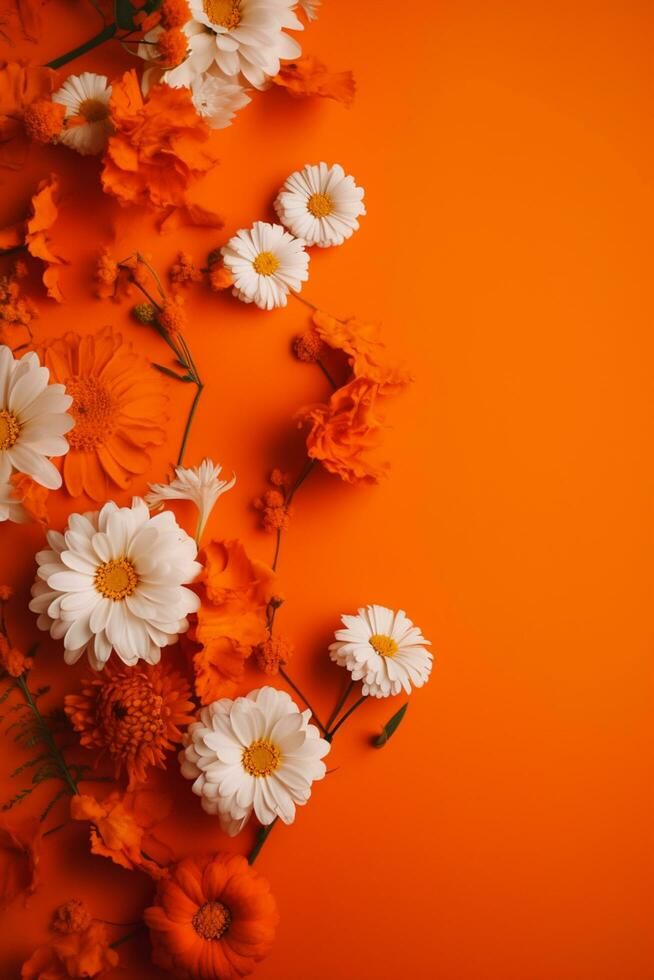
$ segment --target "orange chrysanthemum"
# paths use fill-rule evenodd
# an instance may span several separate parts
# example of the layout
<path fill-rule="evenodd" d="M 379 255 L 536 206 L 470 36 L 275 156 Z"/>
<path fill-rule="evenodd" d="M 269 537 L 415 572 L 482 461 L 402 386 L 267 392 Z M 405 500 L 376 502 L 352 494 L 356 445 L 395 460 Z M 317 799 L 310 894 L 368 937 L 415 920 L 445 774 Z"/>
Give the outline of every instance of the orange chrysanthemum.
<path fill-rule="evenodd" d="M 349 106 L 354 101 L 356 86 L 352 71 L 330 72 L 325 65 L 312 55 L 306 55 L 294 61 L 283 65 L 278 75 L 271 79 L 273 83 L 285 89 L 293 96 L 317 96 L 332 99 Z"/>
<path fill-rule="evenodd" d="M 47 99 L 37 99 L 26 108 L 24 114 L 24 122 L 26 134 L 32 141 L 45 144 L 56 143 L 63 129 L 66 110 L 65 106 Z"/>
<path fill-rule="evenodd" d="M 145 781 L 149 767 L 165 768 L 165 754 L 182 740 L 182 730 L 192 722 L 194 706 L 190 699 L 190 686 L 179 674 L 162 665 L 137 667 L 117 666 L 111 660 L 102 672 L 84 680 L 81 694 L 70 694 L 65 696 L 65 711 L 76 731 L 81 734 L 81 744 L 90 749 L 98 749 L 108 752 L 115 764 L 117 778 L 125 768 L 129 779 L 129 789 Z"/>
<path fill-rule="evenodd" d="M 160 377 L 143 357 L 109 327 L 104 327 L 95 335 L 84 337 L 70 333 L 46 346 L 43 353 L 44 364 L 49 368 L 52 382 L 64 383 L 73 400 L 70 411 L 75 419 L 75 427 L 67 436 L 70 447 L 63 464 L 64 481 L 69 493 L 76 497 L 85 491 L 94 501 L 104 501 L 111 495 L 110 486 L 114 484 L 125 490 L 135 474 L 145 473 L 150 463 L 147 447 L 161 445 L 166 435 L 160 424 L 166 417 L 167 397 Z"/>
<path fill-rule="evenodd" d="M 144 919 L 151 932 L 154 963 L 180 980 L 235 980 L 252 972 L 256 963 L 268 954 L 274 941 L 278 917 L 274 900 L 267 881 L 249 866 L 245 858 L 239 855 L 218 855 L 197 859 L 188 858 L 178 863 L 169 878 L 159 881 L 153 905 L 144 911 Z"/>
<path fill-rule="evenodd" d="M 94 825 L 90 835 L 91 853 L 108 858 L 120 866 L 130 870 L 138 869 L 157 879 L 167 874 L 166 868 L 152 858 L 153 851 L 161 848 L 161 844 L 152 834 L 152 827 L 168 817 L 172 808 L 172 800 L 165 794 L 142 790 L 125 794 L 113 793 L 101 802 L 90 796 L 81 794 L 71 797 L 70 810 L 72 820 L 88 820 Z"/>
<path fill-rule="evenodd" d="M 346 353 L 355 378 L 366 378 L 378 384 L 380 395 L 386 395 L 396 393 L 411 382 L 411 375 L 403 366 L 393 363 L 380 337 L 380 327 L 376 324 L 370 324 L 354 318 L 343 321 L 317 310 L 313 315 L 313 320 L 318 336 L 332 348 Z"/>
<path fill-rule="evenodd" d="M 118 965 L 119 960 L 118 953 L 110 947 L 106 928 L 102 923 L 93 921 L 88 911 L 81 902 L 68 902 L 54 913 L 52 928 L 55 936 L 50 943 L 37 948 L 21 970 L 21 980 L 68 980 L 72 978 L 91 978 L 100 976 Z"/>
<path fill-rule="evenodd" d="M 58 203 L 59 181 L 56 175 L 52 174 L 40 182 L 31 200 L 31 213 L 26 226 L 25 243 L 30 254 L 45 263 L 45 269 L 41 278 L 49 296 L 59 302 L 64 301 L 59 286 L 59 267 L 66 262 L 57 252 L 53 232 L 58 216 Z"/>
<path fill-rule="evenodd" d="M 375 410 L 379 389 L 378 385 L 366 378 L 358 378 L 333 393 L 328 404 L 322 404 L 302 409 L 298 416 L 300 422 L 308 422 L 311 427 L 307 437 L 307 451 L 310 458 L 318 460 L 330 472 L 351 483 L 376 483 L 387 470 L 387 464 L 381 463 L 376 458 L 380 438 L 382 423 Z"/>
<path fill-rule="evenodd" d="M 0 910 L 6 908 L 19 896 L 32 894 L 36 889 L 38 882 L 38 868 L 40 852 L 42 824 L 37 818 L 29 818 L 18 821 L 10 821 L 3 818 L 0 822 Z"/>
<path fill-rule="evenodd" d="M 167 29 L 178 27 L 183 27 L 191 18 L 191 16 L 187 0 L 163 0 L 160 8 L 161 22 L 162 26 Z"/>
<path fill-rule="evenodd" d="M 253 647 L 265 640 L 267 633 L 267 609 L 269 601 L 275 593 L 276 574 L 264 563 L 249 559 L 242 544 L 237 540 L 225 541 L 213 541 L 205 548 L 206 558 L 203 576 L 203 598 L 194 637 L 203 648 L 193 658 L 196 680 L 196 692 L 204 704 L 234 693 L 237 683 L 243 678 L 245 661 L 251 654 Z"/>
<path fill-rule="evenodd" d="M 56 80 L 56 73 L 51 69 L 34 65 L 24 65 L 18 62 L 0 63 L 0 165 L 15 168 L 20 167 L 24 161 L 27 148 L 27 142 L 23 124 L 23 118 L 26 108 L 39 99 L 46 98 L 54 91 Z"/>
<path fill-rule="evenodd" d="M 149 205 L 159 208 L 192 210 L 197 207 L 202 211 L 204 223 L 221 224 L 216 214 L 212 223 L 210 213 L 191 197 L 193 182 L 209 171 L 217 161 L 215 136 L 209 126 L 196 112 L 189 89 L 173 88 L 163 84 L 154 85 L 144 101 L 135 71 L 130 71 L 113 84 L 109 111 L 115 132 L 109 140 L 102 176 L 103 190 L 116 196 L 121 203 Z"/>
<path fill-rule="evenodd" d="M 186 59 L 188 51 L 188 39 L 185 33 L 178 27 L 174 27 L 163 31 L 158 37 L 156 42 L 159 58 L 163 66 L 170 68 L 175 67 Z"/>

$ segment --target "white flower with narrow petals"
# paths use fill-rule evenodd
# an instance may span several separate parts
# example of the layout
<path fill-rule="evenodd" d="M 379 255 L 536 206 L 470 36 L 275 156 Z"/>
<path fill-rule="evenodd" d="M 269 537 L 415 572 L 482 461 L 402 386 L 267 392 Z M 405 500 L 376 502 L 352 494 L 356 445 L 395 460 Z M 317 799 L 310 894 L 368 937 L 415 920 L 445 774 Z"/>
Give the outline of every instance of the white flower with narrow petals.
<path fill-rule="evenodd" d="M 71 120 L 60 136 L 60 141 L 83 155 L 96 155 L 102 153 L 107 144 L 111 129 L 109 102 L 112 90 L 107 77 L 89 72 L 84 72 L 78 76 L 70 75 L 60 89 L 52 95 L 52 101 L 66 106 L 65 120 Z"/>
<path fill-rule="evenodd" d="M 152 509 L 162 505 L 168 500 L 175 499 L 191 500 L 197 506 L 199 513 L 198 527 L 195 540 L 200 539 L 210 515 L 216 502 L 221 495 L 231 489 L 236 483 L 235 474 L 230 481 L 220 479 L 222 468 L 207 457 L 198 467 L 186 468 L 178 465 L 175 470 L 175 477 L 167 484 L 149 484 L 151 493 L 146 494 L 145 500 Z"/>
<path fill-rule="evenodd" d="M 300 291 L 302 282 L 308 279 L 309 257 L 304 249 L 304 243 L 286 232 L 282 226 L 258 221 L 250 230 L 239 230 L 221 250 L 225 266 L 234 276 L 233 295 L 247 303 L 253 302 L 262 309 L 268 310 L 286 305 L 289 291 Z"/>
<path fill-rule="evenodd" d="M 0 483 L 8 484 L 12 471 L 25 474 L 47 489 L 58 489 L 62 482 L 60 473 L 47 457 L 64 456 L 70 448 L 64 435 L 74 427 L 74 420 L 67 412 L 73 401 L 62 384 L 49 384 L 49 370 L 41 365 L 36 354 L 31 352 L 16 360 L 9 347 L 1 345 L 0 350 Z"/>
<path fill-rule="evenodd" d="M 113 651 L 127 666 L 133 666 L 141 659 L 151 664 L 159 662 L 162 647 L 176 642 L 178 635 L 188 629 L 187 614 L 197 611 L 200 604 L 198 596 L 185 586 L 193 581 L 202 569 L 196 560 L 197 545 L 176 522 L 171 511 L 151 516 L 145 501 L 135 497 L 130 508 L 108 502 L 97 512 L 70 515 L 64 534 L 50 530 L 47 535 L 49 548 L 37 554 L 38 576 L 32 588 L 31 610 L 39 615 L 38 626 L 64 642 L 66 664 L 74 664 L 86 651 L 93 670 L 101 670 Z"/>
<path fill-rule="evenodd" d="M 322 760 L 330 748 L 329 743 L 320 737 L 317 727 L 310 723 L 311 712 L 300 710 L 288 694 L 270 687 L 263 687 L 235 700 L 221 699 L 202 709 L 199 722 L 191 725 L 185 738 L 186 748 L 179 754 L 183 776 L 194 780 L 193 791 L 201 797 L 204 811 L 219 816 L 222 828 L 232 837 L 241 831 L 253 813 L 261 824 L 269 826 L 278 816 L 286 825 L 294 822 L 296 806 L 308 802 L 313 781 L 322 779 L 327 771 Z"/>
<path fill-rule="evenodd" d="M 280 191 L 274 204 L 275 209 L 282 224 L 308 245 L 317 245 L 322 248 L 341 244 L 359 228 L 358 217 L 366 213 L 363 202 L 364 190 L 356 185 L 353 177 L 346 174 L 340 165 L 329 166 L 322 161 L 319 165 L 308 165 L 288 177 Z"/>
<path fill-rule="evenodd" d="M 353 680 L 363 680 L 362 694 L 380 698 L 398 694 L 403 689 L 410 694 L 412 687 L 421 687 L 428 681 L 431 672 L 433 656 L 425 647 L 431 645 L 402 610 L 396 612 L 380 605 L 372 605 L 358 609 L 357 616 L 343 615 L 341 620 L 346 628 L 335 631 L 336 642 L 330 645 L 330 656 L 333 661 L 349 670 Z"/>
<path fill-rule="evenodd" d="M 318 9 L 321 5 L 321 0 L 299 0 L 299 6 L 301 7 L 309 21 L 315 21 L 318 17 Z"/>
<path fill-rule="evenodd" d="M 264 88 L 269 79 L 279 73 L 281 60 L 299 58 L 302 48 L 284 29 L 303 30 L 303 25 L 294 11 L 295 0 L 188 0 L 192 19 L 183 28 L 189 39 L 189 55 L 185 61 L 171 72 L 175 84 L 190 86 L 192 79 L 204 73 L 214 64 L 225 75 L 236 79 L 242 76 L 248 84 L 258 89 Z"/>

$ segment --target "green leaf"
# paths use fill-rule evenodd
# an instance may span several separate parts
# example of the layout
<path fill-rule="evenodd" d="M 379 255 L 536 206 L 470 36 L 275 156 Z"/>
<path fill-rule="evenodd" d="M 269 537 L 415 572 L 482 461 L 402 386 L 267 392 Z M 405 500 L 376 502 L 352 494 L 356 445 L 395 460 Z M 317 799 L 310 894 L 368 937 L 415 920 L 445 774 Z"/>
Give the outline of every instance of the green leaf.
<path fill-rule="evenodd" d="M 14 778 L 21 774 L 28 769 L 45 761 L 50 758 L 49 753 L 45 753 L 27 761 L 15 769 L 11 774 L 11 778 Z"/>
<path fill-rule="evenodd" d="M 32 793 L 34 786 L 25 788 L 20 791 L 13 797 L 5 803 L 0 808 L 4 812 L 11 810 L 14 806 L 18 804 Z"/>
<path fill-rule="evenodd" d="M 131 31 L 135 26 L 133 20 L 135 11 L 129 0 L 115 0 L 115 18 L 116 22 L 120 28 Z"/>
<path fill-rule="evenodd" d="M 380 735 L 374 741 L 374 745 L 377 749 L 383 747 L 391 737 L 399 726 L 403 719 L 408 707 L 408 701 L 394 714 L 384 726 Z"/>

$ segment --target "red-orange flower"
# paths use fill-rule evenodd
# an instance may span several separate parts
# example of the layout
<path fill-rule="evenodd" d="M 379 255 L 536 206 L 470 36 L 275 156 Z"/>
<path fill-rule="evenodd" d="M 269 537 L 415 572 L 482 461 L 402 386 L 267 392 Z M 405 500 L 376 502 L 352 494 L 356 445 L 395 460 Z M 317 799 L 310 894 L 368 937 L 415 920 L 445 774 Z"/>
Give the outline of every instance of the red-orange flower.
<path fill-rule="evenodd" d="M 27 140 L 23 125 L 23 118 L 26 108 L 38 99 L 45 98 L 53 92 L 56 80 L 55 72 L 51 69 L 34 65 L 24 65 L 18 62 L 0 63 L 0 165 L 16 168 L 22 166 L 27 149 Z"/>
<path fill-rule="evenodd" d="M 29 895 L 35 891 L 38 883 L 38 868 L 41 843 L 41 822 L 35 818 L 30 818 L 19 821 L 12 821 L 2 818 L 0 822 L 0 909 L 4 909 L 20 895 Z"/>
<path fill-rule="evenodd" d="M 219 292 L 229 288 L 234 285 L 234 278 L 230 270 L 225 267 L 224 262 L 221 260 L 210 263 L 208 275 L 210 286 L 212 290 Z"/>
<path fill-rule="evenodd" d="M 107 857 L 115 863 L 125 868 L 142 870 L 155 879 L 167 874 L 166 868 L 151 858 L 154 849 L 160 849 L 162 845 L 151 833 L 152 827 L 166 818 L 172 809 L 172 800 L 165 794 L 142 790 L 134 793 L 113 793 L 101 802 L 88 795 L 76 795 L 71 798 L 70 810 L 72 819 L 90 821 L 93 825 L 90 836 L 92 853 Z"/>
<path fill-rule="evenodd" d="M 367 323 L 354 318 L 343 321 L 317 310 L 313 315 L 313 321 L 320 338 L 331 347 L 342 351 L 349 355 L 349 362 L 355 378 L 366 378 L 378 384 L 380 395 L 394 394 L 411 382 L 411 375 L 403 366 L 395 364 L 389 355 L 381 339 L 379 325 Z"/>
<path fill-rule="evenodd" d="M 313 55 L 306 55 L 296 60 L 283 65 L 278 75 L 271 79 L 273 83 L 285 89 L 293 96 L 318 96 L 332 99 L 349 106 L 354 100 L 356 85 L 352 71 L 332 72 Z"/>
<path fill-rule="evenodd" d="M 156 42 L 159 58 L 163 66 L 167 68 L 175 67 L 185 60 L 188 52 L 188 39 L 183 30 L 179 27 L 174 27 L 163 31 L 158 36 Z"/>
<path fill-rule="evenodd" d="M 252 972 L 255 966 L 271 949 L 278 920 L 276 906 L 267 881 L 251 868 L 243 856 L 218 855 L 197 859 L 186 858 L 174 868 L 170 877 L 159 882 L 153 905 L 144 912 L 144 919 L 151 932 L 154 963 L 180 980 L 236 980 Z"/>
<path fill-rule="evenodd" d="M 85 338 L 71 332 L 48 344 L 43 351 L 43 361 L 50 371 L 51 381 L 64 383 L 73 400 L 70 411 L 77 423 L 68 435 L 69 451 L 63 461 L 63 478 L 68 491 L 73 497 L 85 493 L 97 502 L 106 501 L 114 484 L 126 490 L 135 474 L 145 473 L 150 464 L 149 447 L 162 444 L 166 435 L 161 425 L 166 418 L 167 399 L 163 381 L 146 360 L 108 326 Z"/>
<path fill-rule="evenodd" d="M 220 697 L 232 695 L 244 674 L 244 665 L 254 646 L 264 641 L 267 634 L 267 609 L 269 601 L 275 593 L 275 574 L 266 564 L 249 559 L 240 541 L 212 541 L 206 548 L 206 561 L 202 579 L 203 587 L 203 600 L 198 616 L 195 638 L 203 647 L 193 658 L 196 675 L 196 691 L 203 704 L 208 704 Z"/>
<path fill-rule="evenodd" d="M 12 647 L 5 634 L 0 634 L 0 666 L 12 677 L 19 677 L 25 672 L 31 669 L 33 663 L 33 659 L 25 655 L 20 649 Z"/>
<path fill-rule="evenodd" d="M 21 980 L 68 980 L 72 978 L 90 978 L 99 976 L 118 965 L 119 959 L 117 952 L 110 948 L 105 925 L 92 920 L 88 911 L 81 902 L 68 902 L 54 913 L 52 927 L 55 937 L 48 944 L 38 947 L 21 969 Z"/>
<path fill-rule="evenodd" d="M 37 99 L 24 110 L 24 122 L 26 134 L 32 141 L 45 144 L 56 143 L 63 130 L 66 106 L 47 99 Z"/>
<path fill-rule="evenodd" d="M 180 675 L 162 664 L 154 666 L 128 667 L 110 660 L 103 671 L 85 680 L 80 694 L 65 695 L 65 711 L 75 730 L 80 733 L 82 746 L 108 752 L 115 764 L 116 778 L 125 769 L 129 778 L 129 790 L 145 781 L 149 767 L 165 768 L 165 756 L 182 738 L 182 730 L 192 722 L 194 706 L 190 699 L 190 686 Z"/>
<path fill-rule="evenodd" d="M 307 435 L 307 451 L 310 458 L 318 460 L 330 472 L 351 483 L 376 483 L 387 471 L 387 464 L 378 461 L 377 456 L 382 426 L 382 421 L 376 413 L 376 403 L 380 386 L 366 378 L 358 378 L 333 393 L 328 404 L 321 404 L 302 409 L 298 416 L 301 422 L 308 422 L 311 427 Z"/>
<path fill-rule="evenodd" d="M 65 264 L 65 260 L 58 254 L 53 234 L 53 229 L 58 217 L 57 203 L 59 187 L 57 175 L 52 174 L 40 182 L 31 200 L 31 214 L 27 221 L 25 241 L 29 253 L 36 258 L 42 260 L 45 264 L 42 280 L 49 296 L 60 303 L 63 299 L 59 286 L 59 266 Z"/>
<path fill-rule="evenodd" d="M 113 84 L 109 113 L 116 133 L 109 138 L 102 176 L 104 190 L 116 196 L 121 203 L 149 205 L 159 208 L 192 210 L 200 203 L 191 199 L 192 184 L 212 168 L 217 161 L 215 136 L 209 126 L 196 112 L 189 89 L 173 88 L 163 84 L 154 85 L 144 101 L 135 71 L 130 71 Z M 209 223 L 207 209 L 202 209 L 205 223 Z M 218 216 L 214 214 L 215 223 L 221 224 Z"/>

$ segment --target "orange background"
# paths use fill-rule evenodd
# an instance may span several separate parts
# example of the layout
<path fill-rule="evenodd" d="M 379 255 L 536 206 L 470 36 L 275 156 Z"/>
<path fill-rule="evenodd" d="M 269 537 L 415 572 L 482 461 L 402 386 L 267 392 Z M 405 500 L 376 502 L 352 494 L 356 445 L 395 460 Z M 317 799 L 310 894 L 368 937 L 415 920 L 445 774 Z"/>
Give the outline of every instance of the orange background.
<path fill-rule="evenodd" d="M 287 601 L 277 621 L 297 645 L 291 672 L 327 716 L 344 680 L 324 654 L 340 613 L 372 601 L 405 608 L 432 641 L 437 663 L 429 686 L 413 696 L 404 725 L 382 753 L 369 749 L 369 739 L 403 699 L 365 705 L 333 745 L 330 774 L 291 828 L 276 828 L 256 865 L 273 883 L 282 917 L 276 948 L 256 973 L 263 980 L 428 980 L 650 980 L 654 975 L 651 935 L 651 801 L 642 787 L 651 774 L 652 396 L 651 266 L 652 190 L 652 7 L 647 2 L 358 2 L 327 0 L 301 43 L 335 69 L 352 67 L 359 83 L 356 106 L 291 101 L 281 92 L 258 95 L 225 132 L 213 203 L 226 215 L 225 233 L 197 230 L 160 238 L 142 213 L 120 213 L 116 254 L 140 248 L 164 271 L 181 244 L 199 258 L 238 228 L 272 216 L 271 201 L 285 175 L 307 162 L 338 161 L 365 187 L 368 213 L 358 234 L 341 248 L 314 252 L 305 296 L 332 312 L 382 319 L 388 343 L 412 365 L 418 383 L 392 405 L 387 443 L 393 476 L 377 489 L 353 489 L 320 472 L 301 490 L 280 560 Z M 270 561 L 272 546 L 249 507 L 272 464 L 300 467 L 301 443 L 291 421 L 296 408 L 328 394 L 321 374 L 292 360 L 288 340 L 307 323 L 300 305 L 267 315 L 198 287 L 189 299 L 189 340 L 207 385 L 187 455 L 191 464 L 207 453 L 238 474 L 237 488 L 219 502 L 212 524 L 216 535 L 241 536 L 252 553 Z M 159 344 L 121 308 L 92 299 L 91 272 L 97 248 L 110 243 L 118 209 L 98 189 L 98 164 L 57 148 L 33 153 L 23 173 L 2 173 L 2 221 L 20 217 L 39 177 L 54 169 L 64 178 L 69 245 L 62 307 L 39 296 L 38 336 L 93 330 L 110 321 L 156 357 Z M 26 910 L 17 904 L 4 919 L 1 976 L 10 979 L 44 933 L 53 906 L 71 897 L 85 897 L 98 917 L 124 922 L 138 918 L 152 888 L 146 879 L 88 854 L 81 824 L 49 838 L 44 847 L 44 885 Z M 177 812 L 164 834 L 182 852 L 226 846 L 246 852 L 249 834 L 228 844 L 174 770 L 164 781 L 177 792 Z M 2 50 L 44 62 L 98 29 L 91 6 L 51 0 L 43 43 Z M 4 525 L 0 530 L 0 576 L 27 593 L 41 532 Z M 152 479 L 161 479 L 178 446 L 190 392 L 174 387 L 169 446 L 153 458 Z M 80 669 L 65 668 L 58 645 L 43 643 L 37 678 L 49 675 L 60 692 L 76 686 Z M 154 979 L 145 938 L 121 946 L 122 977 Z M 65 69 L 116 72 L 129 58 L 108 45 Z M 61 496 L 55 523 L 88 504 Z M 21 629 L 26 638 L 35 625 L 26 612 Z"/>

